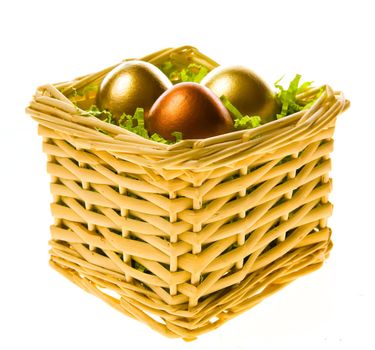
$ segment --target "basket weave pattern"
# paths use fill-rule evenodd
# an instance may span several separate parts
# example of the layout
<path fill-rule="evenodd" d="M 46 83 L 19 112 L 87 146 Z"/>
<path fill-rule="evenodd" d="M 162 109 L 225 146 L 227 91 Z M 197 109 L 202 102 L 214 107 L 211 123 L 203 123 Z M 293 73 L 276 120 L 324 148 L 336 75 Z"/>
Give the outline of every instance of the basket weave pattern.
<path fill-rule="evenodd" d="M 40 87 L 27 110 L 39 124 L 39 134 L 43 136 L 43 150 L 48 156 L 47 170 L 51 176 L 51 191 L 54 199 L 50 209 L 56 221 L 51 227 L 50 262 L 53 267 L 83 289 L 97 296 L 128 316 L 146 323 L 155 330 L 168 337 L 191 339 L 215 328 L 252 307 L 268 296 L 302 275 L 318 269 L 327 257 L 332 246 L 327 220 L 333 208 L 327 197 L 331 189 L 331 181 L 328 175 L 331 166 L 330 155 L 336 118 L 348 105 L 341 92 L 335 92 L 328 86 L 311 108 L 254 129 L 240 131 L 201 140 L 185 140 L 173 145 L 158 144 L 96 118 L 81 116 L 79 109 L 53 85 Z"/>

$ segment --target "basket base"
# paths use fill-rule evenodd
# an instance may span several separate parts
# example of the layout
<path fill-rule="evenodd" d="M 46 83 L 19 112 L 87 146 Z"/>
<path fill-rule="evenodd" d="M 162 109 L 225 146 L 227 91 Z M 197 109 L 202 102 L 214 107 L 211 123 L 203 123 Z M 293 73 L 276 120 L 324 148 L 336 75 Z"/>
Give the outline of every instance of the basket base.
<path fill-rule="evenodd" d="M 202 334 L 216 329 L 229 320 L 248 310 L 259 303 L 268 296 L 278 291 L 299 277 L 319 269 L 328 256 L 332 246 L 332 241 L 331 240 L 295 249 L 276 261 L 271 265 L 253 272 L 237 285 L 214 293 L 194 307 L 189 307 L 187 303 L 176 306 L 166 304 L 153 298 L 145 299 L 145 295 L 140 295 L 136 292 L 138 288 L 131 283 L 114 281 L 107 275 L 95 269 L 91 269 L 52 255 L 49 264 L 58 272 L 86 291 L 98 297 L 127 316 L 145 323 L 151 328 L 163 335 L 170 338 L 181 338 L 186 341 L 192 341 Z M 154 302 L 154 308 L 150 306 Z"/>

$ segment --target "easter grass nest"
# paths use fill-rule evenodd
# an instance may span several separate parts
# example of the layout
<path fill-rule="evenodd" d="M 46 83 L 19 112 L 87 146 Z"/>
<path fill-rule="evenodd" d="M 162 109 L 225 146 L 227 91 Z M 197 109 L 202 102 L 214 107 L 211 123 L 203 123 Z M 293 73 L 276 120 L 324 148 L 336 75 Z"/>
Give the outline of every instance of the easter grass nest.
<path fill-rule="evenodd" d="M 61 90 L 74 104 L 82 116 L 96 117 L 107 123 L 120 127 L 149 140 L 165 144 L 174 144 L 184 139 L 183 134 L 178 131 L 172 133 L 173 141 L 166 139 L 157 133 L 150 134 L 144 126 L 144 111 L 141 105 L 133 115 L 124 114 L 115 119 L 109 110 L 100 110 L 95 103 L 95 98 L 104 75 L 111 70 L 107 69 L 104 74 L 94 75 L 89 80 L 79 84 L 66 87 Z M 188 46 L 175 50 L 167 49 L 145 57 L 141 59 L 155 65 L 166 75 L 173 84 L 177 84 L 181 82 L 192 82 L 199 83 L 213 68 L 218 67 L 217 63 L 194 48 Z M 274 119 L 279 119 L 303 110 L 310 108 L 323 92 L 324 87 L 316 88 L 312 87 L 312 81 L 301 83 L 301 75 L 297 74 L 290 82 L 288 87 L 284 88 L 280 83 L 282 77 L 273 84 L 277 90 L 274 95 L 281 109 Z M 234 131 L 256 128 L 262 125 L 261 117 L 244 115 L 236 108 L 224 94 L 220 99 L 233 118 Z M 103 128 L 95 127 L 97 131 L 109 135 L 111 134 Z"/>

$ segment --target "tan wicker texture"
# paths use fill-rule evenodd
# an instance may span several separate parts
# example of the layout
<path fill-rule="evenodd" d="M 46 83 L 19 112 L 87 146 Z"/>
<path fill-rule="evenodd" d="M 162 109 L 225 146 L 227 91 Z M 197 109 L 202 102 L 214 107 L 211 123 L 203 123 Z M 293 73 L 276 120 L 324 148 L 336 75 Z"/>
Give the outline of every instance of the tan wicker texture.
<path fill-rule="evenodd" d="M 51 266 L 85 290 L 97 296 L 126 315 L 144 322 L 165 336 L 190 340 L 219 326 L 248 309 L 297 278 L 320 267 L 332 247 L 327 219 L 331 214 L 332 206 L 327 197 L 331 189 L 331 181 L 328 175 L 331 165 L 329 156 L 333 146 L 332 136 L 337 116 L 349 105 L 341 93 L 325 85 L 323 93 L 311 108 L 256 128 L 200 140 L 184 140 L 171 146 L 150 141 L 121 128 L 87 116 L 66 97 L 69 92 L 104 76 L 111 67 L 98 73 L 79 78 L 71 82 L 43 86 L 38 89 L 27 111 L 39 124 L 39 134 L 43 136 L 43 150 L 48 156 L 47 169 L 52 178 L 51 189 L 54 198 L 51 208 L 56 223 L 51 226 Z M 178 50 L 164 50 L 143 59 L 153 62 L 161 53 L 178 53 Z M 307 94 L 316 94 L 319 89 L 312 89 Z"/>

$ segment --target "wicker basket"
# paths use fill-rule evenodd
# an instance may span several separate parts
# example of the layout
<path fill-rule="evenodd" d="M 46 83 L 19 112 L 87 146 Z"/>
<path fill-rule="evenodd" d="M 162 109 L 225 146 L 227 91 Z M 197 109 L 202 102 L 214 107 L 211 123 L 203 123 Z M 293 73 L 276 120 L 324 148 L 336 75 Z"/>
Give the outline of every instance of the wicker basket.
<path fill-rule="evenodd" d="M 336 117 L 350 104 L 341 94 L 324 85 L 324 91 L 312 107 L 256 128 L 234 132 L 206 139 L 186 140 L 170 145 L 150 141 L 119 127 L 92 117 L 82 116 L 82 111 L 66 97 L 74 90 L 101 79 L 114 67 L 64 83 L 41 86 L 26 111 L 39 123 L 39 133 L 43 138 L 43 150 L 48 156 L 47 170 L 51 176 L 51 190 L 54 200 L 50 207 L 56 222 L 51 226 L 50 265 L 83 289 L 97 296 L 126 315 L 144 322 L 164 336 L 189 340 L 214 329 L 257 304 L 300 276 L 318 269 L 327 257 L 332 246 L 327 219 L 331 214 L 332 206 L 327 197 L 331 189 L 331 181 L 328 175 L 331 165 L 329 155 L 332 150 Z M 191 46 L 164 50 L 142 58 L 153 63 L 168 55 L 188 54 L 195 62 L 204 59 L 210 70 L 218 65 Z M 93 103 L 95 94 L 81 105 Z M 316 94 L 319 89 L 311 89 L 308 94 Z"/>

